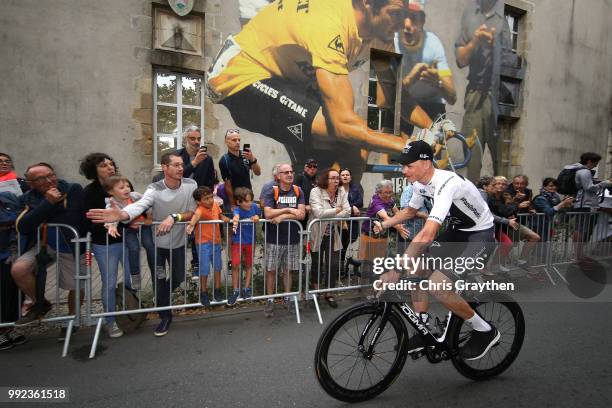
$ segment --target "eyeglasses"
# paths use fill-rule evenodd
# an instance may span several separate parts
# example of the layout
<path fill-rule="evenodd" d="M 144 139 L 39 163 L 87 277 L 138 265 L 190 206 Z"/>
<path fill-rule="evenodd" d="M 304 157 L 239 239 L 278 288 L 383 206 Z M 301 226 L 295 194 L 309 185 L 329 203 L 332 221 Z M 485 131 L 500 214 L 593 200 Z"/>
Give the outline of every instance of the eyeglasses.
<path fill-rule="evenodd" d="M 45 181 L 50 182 L 51 182 L 56 179 L 56 174 L 54 173 L 52 173 L 45 176 L 41 176 L 31 179 L 28 180 L 29 182 L 36 183 Z"/>
<path fill-rule="evenodd" d="M 310 164 L 305 166 L 308 168 L 318 168 L 318 165 L 314 164 Z"/>
<path fill-rule="evenodd" d="M 5 160 L 0 160 L 0 164 L 10 164 L 8 165 L 12 164 L 12 160 L 8 160 L 9 159 Z"/>
<path fill-rule="evenodd" d="M 290 171 L 286 171 L 278 172 L 281 174 L 289 175 L 294 174 L 294 171 L 292 170 Z"/>

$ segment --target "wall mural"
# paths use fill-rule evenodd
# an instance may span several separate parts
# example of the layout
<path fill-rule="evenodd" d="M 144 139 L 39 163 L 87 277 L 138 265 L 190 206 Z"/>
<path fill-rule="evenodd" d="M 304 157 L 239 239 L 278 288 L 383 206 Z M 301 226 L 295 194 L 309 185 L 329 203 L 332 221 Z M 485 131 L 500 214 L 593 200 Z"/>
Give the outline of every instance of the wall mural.
<path fill-rule="evenodd" d="M 241 31 L 228 36 L 210 68 L 207 78 L 207 95 L 215 103 L 225 105 L 238 127 L 273 138 L 285 146 L 295 166 L 301 166 L 307 158 L 314 157 L 323 165 L 349 166 L 358 180 L 365 171 L 388 173 L 398 169 L 390 160 L 409 140 L 424 139 L 435 148 L 437 167 L 453 169 L 467 167 L 469 179 L 476 179 L 480 173 L 482 147 L 489 145 L 497 167 L 496 102 L 502 49 L 509 40 L 509 31 L 503 12 L 503 2 L 499 0 L 475 0 L 468 3 L 461 19 L 461 29 L 454 44 L 444 44 L 426 25 L 427 8 L 423 0 L 354 0 L 338 1 L 316 0 L 236 0 L 240 11 Z M 454 58 L 461 70 L 467 72 L 467 84 L 462 130 L 446 116 L 446 106 L 456 104 L 457 94 L 448 61 Z M 365 64 L 370 66 L 367 120 L 354 111 L 355 92 L 347 74 Z M 446 144 L 452 138 L 463 145 L 463 158 L 451 160 Z M 382 153 L 373 165 L 372 152 Z"/>

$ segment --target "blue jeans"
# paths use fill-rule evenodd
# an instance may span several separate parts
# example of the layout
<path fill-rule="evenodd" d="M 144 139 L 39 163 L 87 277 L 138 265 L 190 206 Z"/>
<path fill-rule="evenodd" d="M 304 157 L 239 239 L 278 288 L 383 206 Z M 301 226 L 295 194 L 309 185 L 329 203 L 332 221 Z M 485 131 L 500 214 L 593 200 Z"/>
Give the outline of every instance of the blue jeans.
<path fill-rule="evenodd" d="M 124 229 L 125 244 L 128 254 L 128 259 L 129 267 L 131 275 L 140 275 L 140 244 L 138 234 L 138 229 L 129 228 L 129 227 Z"/>
<path fill-rule="evenodd" d="M 105 245 L 92 244 L 93 253 L 100 270 L 100 275 L 102 283 L 102 300 L 105 312 L 114 312 L 116 308 L 115 291 L 117 284 L 118 267 L 120 262 L 122 263 L 124 272 L 124 280 L 126 288 L 131 289 L 130 270 L 127 260 L 127 254 L 124 254 L 122 242 L 113 244 Z M 112 324 L 115 320 L 113 316 L 108 316 L 106 319 L 107 324 Z"/>

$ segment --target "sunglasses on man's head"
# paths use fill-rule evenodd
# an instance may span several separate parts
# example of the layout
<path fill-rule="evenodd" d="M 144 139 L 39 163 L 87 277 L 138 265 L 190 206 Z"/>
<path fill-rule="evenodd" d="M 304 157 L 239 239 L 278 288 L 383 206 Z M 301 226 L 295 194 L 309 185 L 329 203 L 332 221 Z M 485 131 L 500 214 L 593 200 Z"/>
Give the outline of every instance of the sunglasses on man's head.
<path fill-rule="evenodd" d="M 240 134 L 240 131 L 237 129 L 228 129 L 226 133 L 226 135 L 235 134 Z"/>

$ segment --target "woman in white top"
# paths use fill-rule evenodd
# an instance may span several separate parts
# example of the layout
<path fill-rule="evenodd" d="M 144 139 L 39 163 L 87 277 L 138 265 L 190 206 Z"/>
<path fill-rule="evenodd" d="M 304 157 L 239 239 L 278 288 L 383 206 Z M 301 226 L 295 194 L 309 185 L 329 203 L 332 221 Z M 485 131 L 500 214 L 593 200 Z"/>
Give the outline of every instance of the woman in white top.
<path fill-rule="evenodd" d="M 340 271 L 340 252 L 342 245 L 340 235 L 341 221 L 316 221 L 311 226 L 310 240 L 312 261 L 311 274 L 313 287 L 317 289 L 321 283 L 329 288 L 336 288 L 336 281 Z M 309 225 L 314 219 L 337 218 L 345 218 L 350 216 L 351 210 L 348 200 L 348 195 L 345 189 L 339 188 L 340 180 L 339 171 L 332 169 L 326 169 L 318 175 L 317 186 L 311 191 L 309 202 L 310 206 L 309 217 Z M 331 307 L 337 308 L 337 304 L 331 294 L 326 294 L 325 298 Z"/>

